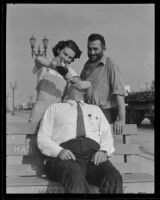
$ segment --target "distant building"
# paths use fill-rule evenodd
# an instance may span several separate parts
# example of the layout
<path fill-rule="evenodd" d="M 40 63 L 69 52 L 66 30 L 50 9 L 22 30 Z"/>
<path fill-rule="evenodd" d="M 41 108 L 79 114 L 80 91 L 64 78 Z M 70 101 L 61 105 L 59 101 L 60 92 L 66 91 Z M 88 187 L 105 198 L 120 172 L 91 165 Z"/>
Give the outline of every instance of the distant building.
<path fill-rule="evenodd" d="M 152 83 L 148 82 L 141 84 L 140 87 L 140 91 L 150 91 L 152 88 Z"/>
<path fill-rule="evenodd" d="M 149 82 L 145 83 L 146 87 L 146 90 L 151 90 L 151 83 L 147 83 Z"/>

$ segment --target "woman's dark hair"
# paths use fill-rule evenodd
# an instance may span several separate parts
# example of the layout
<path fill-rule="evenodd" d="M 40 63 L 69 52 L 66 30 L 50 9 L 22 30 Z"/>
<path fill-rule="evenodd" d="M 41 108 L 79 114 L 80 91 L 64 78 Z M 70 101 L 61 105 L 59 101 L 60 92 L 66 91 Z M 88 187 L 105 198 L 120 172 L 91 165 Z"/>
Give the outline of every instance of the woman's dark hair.
<path fill-rule="evenodd" d="M 97 40 L 101 41 L 102 45 L 105 47 L 106 46 L 104 37 L 102 35 L 94 33 L 94 34 L 89 35 L 88 39 L 88 43 L 89 41 L 93 41 Z"/>
<path fill-rule="evenodd" d="M 67 40 L 65 41 L 59 41 L 52 49 L 53 53 L 55 57 L 59 55 L 58 51 L 60 51 L 66 47 L 67 47 L 73 50 L 75 53 L 74 59 L 79 58 L 80 58 L 82 52 L 79 48 L 77 44 L 72 40 Z"/>

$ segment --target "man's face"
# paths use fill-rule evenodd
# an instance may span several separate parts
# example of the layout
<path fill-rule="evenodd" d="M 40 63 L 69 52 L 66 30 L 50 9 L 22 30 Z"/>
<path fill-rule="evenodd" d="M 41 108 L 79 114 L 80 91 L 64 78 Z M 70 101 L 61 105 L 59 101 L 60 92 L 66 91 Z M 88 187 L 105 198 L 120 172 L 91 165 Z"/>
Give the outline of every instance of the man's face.
<path fill-rule="evenodd" d="M 88 41 L 88 56 L 90 61 L 94 63 L 95 62 L 96 62 L 102 58 L 104 54 L 105 49 L 104 48 L 102 44 L 101 45 L 101 41 L 97 40 L 93 41 Z"/>

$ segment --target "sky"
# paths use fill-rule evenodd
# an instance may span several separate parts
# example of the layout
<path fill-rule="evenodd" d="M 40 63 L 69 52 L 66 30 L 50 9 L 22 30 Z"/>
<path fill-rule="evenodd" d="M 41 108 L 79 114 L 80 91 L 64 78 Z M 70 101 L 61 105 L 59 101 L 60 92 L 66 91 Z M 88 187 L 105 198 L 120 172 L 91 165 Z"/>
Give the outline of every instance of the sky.
<path fill-rule="evenodd" d="M 15 90 L 15 104 L 29 101 L 30 96 L 36 97 L 36 75 L 32 74 L 32 70 L 34 66 L 34 58 L 32 60 L 29 39 L 33 34 L 36 38 L 36 46 L 35 50 L 37 51 L 39 45 L 43 51 L 42 39 L 47 36 L 49 40 L 47 51 L 47 57 L 50 58 L 53 56 L 52 51 L 52 47 L 60 40 L 72 39 L 76 42 L 82 51 L 81 59 L 77 59 L 69 66 L 76 70 L 79 75 L 87 59 L 87 38 L 92 33 L 97 33 L 101 34 L 105 37 L 107 49 L 105 53 L 106 55 L 111 57 L 118 65 L 122 75 L 125 85 L 130 85 L 132 91 L 139 90 L 141 86 L 147 82 L 154 80 L 154 52 L 155 46 L 154 42 L 155 28 L 155 12 L 154 4 L 149 4 L 7 4 L 6 29 L 6 93 L 8 97 L 8 103 L 11 104 L 12 98 L 12 91 L 9 83 L 17 81 L 17 87 Z"/>

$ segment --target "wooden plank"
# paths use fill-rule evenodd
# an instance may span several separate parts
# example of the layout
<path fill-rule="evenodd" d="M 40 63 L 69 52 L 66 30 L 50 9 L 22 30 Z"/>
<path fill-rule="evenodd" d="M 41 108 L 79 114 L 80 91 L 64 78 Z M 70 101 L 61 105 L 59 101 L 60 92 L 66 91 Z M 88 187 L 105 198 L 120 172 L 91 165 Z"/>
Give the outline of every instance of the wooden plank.
<path fill-rule="evenodd" d="M 30 143 L 34 144 L 32 143 L 36 143 L 37 135 L 33 134 L 34 135 L 25 135 L 16 134 L 12 135 L 7 135 L 7 144 L 19 144 Z M 123 143 L 123 139 L 122 135 L 113 135 L 114 141 L 115 144 L 119 143 Z M 126 138 L 128 138 L 131 136 L 126 136 Z"/>
<path fill-rule="evenodd" d="M 28 187 L 24 186 L 12 187 L 7 187 L 6 192 L 8 194 L 42 194 L 46 193 L 57 194 L 63 194 L 64 192 L 63 188 L 56 185 L 54 186 L 26 186 Z"/>
<path fill-rule="evenodd" d="M 25 134 L 23 135 L 30 134 L 36 134 L 37 132 L 38 127 L 38 123 L 37 122 L 33 123 L 29 123 L 15 122 L 7 122 L 6 127 L 7 134 Z"/>
<path fill-rule="evenodd" d="M 34 144 L 38 142 L 36 142 L 37 138 L 37 135 L 33 134 L 34 135 L 21 135 L 17 134 L 19 135 L 13 134 L 15 135 L 7 135 L 7 144 L 18 144 L 31 143 L 33 144 L 34 142 Z M 113 135 L 114 141 L 115 146 L 118 143 L 123 143 L 123 136 L 121 135 Z M 127 138 L 131 137 L 129 136 L 125 136 L 126 138 L 127 143 L 126 141 L 127 144 L 128 142 L 128 140 Z"/>
<path fill-rule="evenodd" d="M 124 193 L 127 194 L 127 193 L 138 194 L 142 193 L 143 194 L 147 193 L 150 194 L 154 194 L 154 182 L 144 182 L 128 183 L 129 182 L 123 184 L 124 189 Z"/>
<path fill-rule="evenodd" d="M 14 186 L 16 187 L 7 187 L 7 194 L 34 194 L 38 193 L 41 194 L 45 193 L 60 194 L 64 193 L 64 189 L 56 186 L 22 186 L 21 187 L 17 186 L 18 187 Z M 141 183 L 124 183 L 124 193 L 126 194 L 128 193 L 132 194 L 145 193 L 154 194 L 154 183 L 152 182 L 145 182 Z M 95 194 L 95 192 L 91 192 L 90 194 Z"/>
<path fill-rule="evenodd" d="M 119 155 L 136 155 L 137 154 L 138 156 L 139 150 L 139 145 L 135 144 L 118 144 L 115 146 L 115 150 L 114 154 Z"/>
<path fill-rule="evenodd" d="M 16 194 L 23 193 L 64 193 L 63 187 L 58 183 L 56 182 L 51 181 L 45 178 L 39 177 L 7 177 L 7 193 L 18 193 Z"/>
<path fill-rule="evenodd" d="M 36 145 L 24 144 L 10 144 L 8 145 L 7 146 L 7 155 L 13 156 L 13 155 L 17 156 L 18 155 L 35 155 L 40 154 L 40 152 L 37 147 Z M 117 155 L 121 155 L 125 154 L 127 155 L 134 154 L 138 154 L 139 152 L 139 145 L 135 144 L 117 144 L 115 147 L 116 151 L 113 153 Z"/>
<path fill-rule="evenodd" d="M 7 175 L 8 176 L 29 176 L 44 175 L 46 174 L 42 163 L 38 163 L 37 165 L 32 164 L 16 165 L 7 165 L 7 171 L 6 169 Z M 133 173 L 138 172 L 140 171 L 140 167 L 138 163 L 114 163 L 113 165 L 122 173 Z"/>
<path fill-rule="evenodd" d="M 37 174 L 37 167 L 32 167 L 32 165 L 7 165 L 6 172 L 7 172 L 6 175 L 11 177 L 12 176 L 36 176 Z"/>
<path fill-rule="evenodd" d="M 37 147 L 37 135 L 33 134 L 34 135 L 7 135 L 7 145 L 10 144 L 30 144 L 34 146 L 36 145 Z"/>
<path fill-rule="evenodd" d="M 140 172 L 141 168 L 139 164 L 139 163 L 132 162 L 130 163 L 113 163 L 114 166 L 118 169 L 120 173 L 136 173 Z"/>
<path fill-rule="evenodd" d="M 129 144 L 132 143 L 130 141 L 131 137 L 130 136 L 132 135 L 113 135 L 114 142 L 115 146 L 117 143 L 122 143 L 120 144 L 124 143 Z M 124 136 L 125 138 L 125 143 L 124 140 Z"/>
<path fill-rule="evenodd" d="M 43 162 L 44 161 L 44 157 L 41 153 L 40 156 L 29 155 L 23 156 L 24 155 L 18 156 L 7 156 L 7 165 L 18 165 L 27 164 L 38 165 L 38 164 Z"/>
<path fill-rule="evenodd" d="M 18 155 L 35 155 L 40 154 L 40 152 L 35 144 L 35 147 L 34 145 L 26 144 L 10 144 L 8 145 L 7 146 L 7 155 L 13 156 L 13 155 L 17 156 Z"/>
<path fill-rule="evenodd" d="M 154 176 L 150 174 L 144 173 L 130 173 L 128 174 L 122 174 L 123 180 L 125 182 L 132 183 L 137 182 L 135 183 L 140 182 L 153 182 L 154 180 Z"/>
<path fill-rule="evenodd" d="M 7 144 L 14 144 L 21 143 L 21 144 L 25 142 L 26 139 L 26 135 L 7 135 L 7 139 L 6 137 L 7 141 Z"/>
<path fill-rule="evenodd" d="M 114 145 L 118 143 L 123 143 L 123 136 L 121 135 L 113 135 L 114 143 Z"/>
<path fill-rule="evenodd" d="M 15 164 L 19 165 L 22 164 L 23 160 L 23 157 L 25 156 L 7 156 L 6 162 L 8 166 L 10 164 Z"/>
<path fill-rule="evenodd" d="M 52 185 L 59 184 L 57 183 L 49 180 L 49 179 L 41 177 L 37 177 L 37 176 L 35 177 L 8 177 L 6 178 L 7 186 L 29 186 L 33 185 L 31 186 L 37 186 L 35 185 L 39 186 Z"/>
<path fill-rule="evenodd" d="M 122 134 L 125 135 L 137 135 L 137 125 L 135 124 L 125 124 L 124 129 Z M 113 126 L 112 124 L 111 126 L 112 130 L 112 134 L 114 135 Z"/>
<path fill-rule="evenodd" d="M 38 127 L 38 123 L 30 123 L 14 122 L 7 122 L 6 129 L 7 127 L 7 134 L 25 134 L 23 135 L 29 134 L 33 134 L 37 133 Z M 137 126 L 134 124 L 125 124 L 124 130 L 123 133 L 125 135 L 133 135 L 137 134 Z M 111 125 L 113 134 L 114 134 L 113 129 L 113 125 Z"/>
<path fill-rule="evenodd" d="M 19 186 L 7 187 L 6 190 L 7 194 L 33 194 L 37 193 L 41 194 L 46 193 L 50 193 L 54 194 L 56 193 L 60 194 L 65 192 L 64 191 L 63 188 L 55 185 L 56 186 Z M 133 194 L 134 193 L 136 194 L 141 193 L 145 193 L 154 194 L 154 183 L 152 182 L 145 182 L 141 183 L 142 182 L 138 183 L 124 183 L 124 194 L 129 193 Z M 95 192 L 91 192 L 91 194 L 95 194 Z"/>
<path fill-rule="evenodd" d="M 41 175 L 45 175 L 44 170 L 44 169 L 43 165 L 33 165 L 27 164 L 29 165 L 25 164 L 27 165 L 7 165 L 7 171 L 6 169 L 7 175 L 8 176 L 32 176 Z"/>
<path fill-rule="evenodd" d="M 109 157 L 109 159 L 113 164 L 116 163 L 124 163 L 124 155 L 111 155 L 113 156 Z"/>
<path fill-rule="evenodd" d="M 58 184 L 58 183 L 51 181 L 45 178 L 39 177 L 8 177 L 6 178 L 7 186 L 32 186 L 30 185 L 34 186 L 39 185 L 39 186 L 52 185 Z M 152 175 L 144 173 L 133 173 L 131 174 L 122 174 L 123 182 L 125 183 L 129 183 L 146 182 L 152 182 L 154 181 L 154 177 Z"/>

